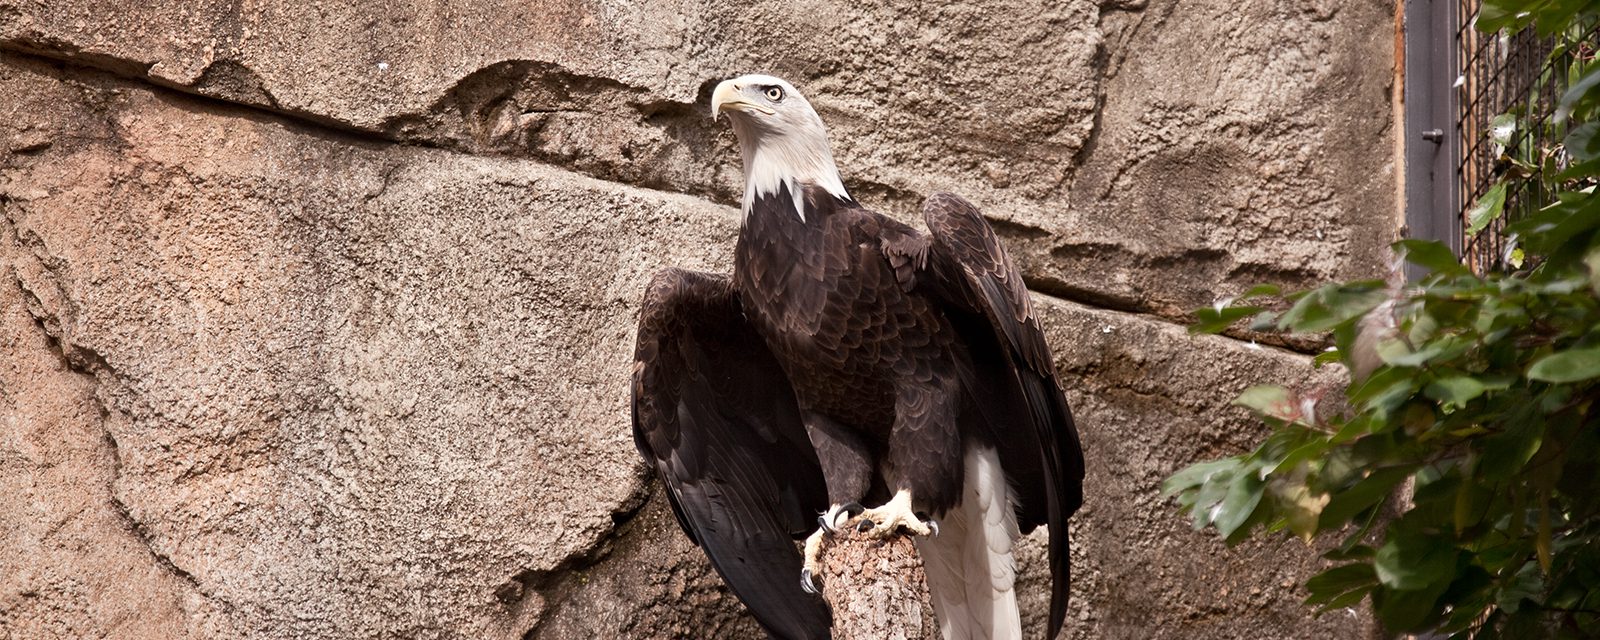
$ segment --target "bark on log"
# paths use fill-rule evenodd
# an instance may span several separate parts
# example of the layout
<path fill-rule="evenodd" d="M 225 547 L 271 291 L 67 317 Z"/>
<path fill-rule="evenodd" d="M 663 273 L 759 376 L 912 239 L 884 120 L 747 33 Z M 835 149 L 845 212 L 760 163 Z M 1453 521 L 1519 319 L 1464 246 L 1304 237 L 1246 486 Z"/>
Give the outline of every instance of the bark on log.
<path fill-rule="evenodd" d="M 919 640 L 940 638 L 938 624 L 932 607 L 922 563 L 911 538 L 899 533 L 885 539 L 875 539 L 848 529 L 823 538 L 820 554 L 823 596 L 833 611 L 833 637 L 837 640 Z"/>

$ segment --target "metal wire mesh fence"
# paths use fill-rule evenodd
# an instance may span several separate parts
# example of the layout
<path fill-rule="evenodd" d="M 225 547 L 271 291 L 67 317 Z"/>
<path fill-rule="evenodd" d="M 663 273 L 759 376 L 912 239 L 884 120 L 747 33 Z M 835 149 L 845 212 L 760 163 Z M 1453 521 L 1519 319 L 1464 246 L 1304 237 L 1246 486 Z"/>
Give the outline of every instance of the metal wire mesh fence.
<path fill-rule="evenodd" d="M 1458 224 L 1463 262 L 1479 273 L 1518 266 L 1508 239 L 1503 232 L 1505 225 L 1550 203 L 1552 196 L 1543 179 L 1522 179 L 1540 172 L 1553 176 L 1569 163 L 1559 145 L 1566 133 L 1553 116 L 1558 99 L 1566 89 L 1573 60 L 1595 55 L 1595 29 L 1573 42 L 1563 43 L 1560 35 L 1540 36 L 1531 29 L 1512 35 L 1479 32 L 1474 28 L 1481 0 L 1460 0 L 1457 9 L 1454 49 L 1456 121 L 1453 134 L 1460 150 L 1455 186 L 1461 210 L 1453 213 L 1465 221 L 1476 206 L 1491 206 L 1488 200 L 1502 199 L 1503 214 L 1474 232 L 1470 223 Z"/>

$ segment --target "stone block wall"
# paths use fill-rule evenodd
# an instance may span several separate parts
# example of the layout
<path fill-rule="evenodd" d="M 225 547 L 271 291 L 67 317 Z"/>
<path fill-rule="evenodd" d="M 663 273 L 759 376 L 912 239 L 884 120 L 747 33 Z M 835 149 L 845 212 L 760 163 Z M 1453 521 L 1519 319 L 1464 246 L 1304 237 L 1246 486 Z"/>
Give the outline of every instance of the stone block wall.
<path fill-rule="evenodd" d="M 1250 383 L 1316 376 L 1303 353 L 1185 332 L 1186 312 L 1264 280 L 1301 285 L 1378 273 L 1383 247 L 1396 232 L 1391 132 L 1392 6 L 1370 1 L 1114 2 L 851 3 L 823 1 L 408 0 L 315 4 L 0 0 L 0 550 L 0 638 L 464 638 L 761 637 L 665 509 L 628 436 L 627 382 L 640 287 L 657 267 L 729 269 L 741 172 L 727 123 L 711 121 L 706 98 L 717 80 L 755 70 L 787 77 L 810 96 L 829 126 L 846 184 L 863 203 L 910 221 L 925 194 L 949 189 L 979 204 L 1013 248 L 1041 305 L 1090 461 L 1087 503 L 1074 522 L 1074 592 L 1068 627 L 1073 638 L 1365 637 L 1372 623 L 1358 610 L 1311 618 L 1295 585 L 1319 566 L 1314 551 L 1292 540 L 1228 548 L 1189 526 L 1157 492 L 1162 478 L 1191 461 L 1242 450 L 1262 433 L 1230 399 Z M 1023 554 L 1025 624 L 1042 635 L 1046 574 L 1037 540 Z"/>

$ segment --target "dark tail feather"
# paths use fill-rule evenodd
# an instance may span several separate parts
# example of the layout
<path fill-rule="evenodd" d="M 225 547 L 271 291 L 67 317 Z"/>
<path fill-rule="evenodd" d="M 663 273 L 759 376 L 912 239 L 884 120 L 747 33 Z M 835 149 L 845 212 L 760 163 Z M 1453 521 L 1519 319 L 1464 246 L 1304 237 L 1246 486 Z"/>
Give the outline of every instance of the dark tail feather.
<path fill-rule="evenodd" d="M 1067 520 L 1081 506 L 1084 465 L 1076 429 L 1062 393 L 1053 380 L 1030 371 L 1021 373 L 1033 418 L 1041 440 L 1041 455 L 1045 456 L 1045 466 L 1051 481 L 1047 482 L 1050 566 L 1052 575 L 1051 603 L 1047 638 L 1054 640 L 1063 627 L 1070 594 L 1070 534 Z"/>

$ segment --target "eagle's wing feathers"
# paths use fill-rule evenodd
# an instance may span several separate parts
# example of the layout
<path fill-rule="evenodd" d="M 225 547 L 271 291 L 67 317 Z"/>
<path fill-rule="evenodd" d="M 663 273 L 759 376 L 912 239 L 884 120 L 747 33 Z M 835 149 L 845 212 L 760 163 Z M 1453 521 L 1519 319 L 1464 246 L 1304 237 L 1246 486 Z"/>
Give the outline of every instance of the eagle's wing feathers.
<path fill-rule="evenodd" d="M 910 275 L 900 277 L 901 284 L 924 288 L 959 312 L 985 318 L 993 336 L 980 336 L 972 346 L 997 345 L 1009 366 L 995 365 L 1014 374 L 1012 390 L 977 394 L 979 400 L 1012 397 L 1019 391 L 1026 412 L 1013 412 L 1001 407 L 985 407 L 986 415 L 1014 414 L 1022 424 L 995 424 L 1002 466 L 1015 487 L 1020 528 L 1027 532 L 1039 524 L 1049 524 L 1053 584 L 1048 637 L 1054 638 L 1064 622 L 1069 580 L 1069 544 L 1067 518 L 1081 505 L 1084 464 L 1078 435 L 1059 383 L 1038 316 L 1034 313 L 1024 280 L 990 226 L 972 204 L 957 196 L 940 192 L 927 198 L 922 208 L 929 233 L 926 238 L 896 237 L 885 244 L 885 252 L 893 266 L 897 261 L 914 267 Z M 983 387 L 1005 383 L 991 379 L 979 372 L 973 384 Z M 973 354 L 977 366 L 984 367 L 985 354 Z"/>
<path fill-rule="evenodd" d="M 771 635 L 783 638 L 827 638 L 832 620 L 824 601 L 800 589 L 801 556 L 792 540 L 815 526 L 816 514 L 828 505 L 820 466 L 802 425 L 788 379 L 755 330 L 746 323 L 728 278 L 671 269 L 658 273 L 647 289 L 641 314 L 632 381 L 634 441 L 642 456 L 656 467 L 682 529 L 703 548 L 717 571 Z"/>

